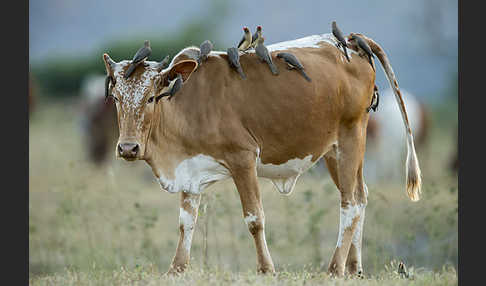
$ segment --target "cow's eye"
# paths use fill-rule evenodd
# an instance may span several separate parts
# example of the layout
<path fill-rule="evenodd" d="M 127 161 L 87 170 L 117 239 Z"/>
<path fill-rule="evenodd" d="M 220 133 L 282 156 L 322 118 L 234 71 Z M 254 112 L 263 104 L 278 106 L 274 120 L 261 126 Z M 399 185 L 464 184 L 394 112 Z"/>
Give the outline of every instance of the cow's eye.
<path fill-rule="evenodd" d="M 154 96 L 153 96 L 148 99 L 148 103 L 152 103 L 154 99 Z"/>

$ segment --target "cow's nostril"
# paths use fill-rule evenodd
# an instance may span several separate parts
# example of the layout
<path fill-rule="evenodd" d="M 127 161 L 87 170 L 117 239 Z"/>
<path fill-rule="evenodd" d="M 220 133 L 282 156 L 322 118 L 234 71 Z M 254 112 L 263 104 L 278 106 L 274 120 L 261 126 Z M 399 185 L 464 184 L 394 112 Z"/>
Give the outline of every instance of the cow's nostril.
<path fill-rule="evenodd" d="M 118 151 L 120 156 L 126 158 L 134 158 L 137 156 L 139 149 L 139 144 L 135 143 L 120 143 L 118 146 Z"/>
<path fill-rule="evenodd" d="M 137 143 L 132 149 L 131 151 L 136 154 L 137 152 L 138 154 L 139 146 Z"/>

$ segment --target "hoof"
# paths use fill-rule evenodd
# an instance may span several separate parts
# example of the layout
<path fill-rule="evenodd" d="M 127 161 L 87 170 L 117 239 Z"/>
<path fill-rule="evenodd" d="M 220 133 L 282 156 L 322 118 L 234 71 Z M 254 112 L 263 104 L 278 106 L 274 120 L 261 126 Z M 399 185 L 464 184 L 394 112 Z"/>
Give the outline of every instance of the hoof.
<path fill-rule="evenodd" d="M 163 275 L 170 276 L 178 276 L 182 274 L 185 270 L 186 266 L 171 266 L 170 269 Z"/>
<path fill-rule="evenodd" d="M 328 274 L 332 277 L 341 278 L 339 277 L 344 277 L 344 269 L 339 269 L 336 263 L 334 263 L 330 265 L 328 269 Z"/>
<path fill-rule="evenodd" d="M 276 274 L 275 269 L 273 265 L 269 266 L 260 267 L 257 269 L 257 273 L 259 274 L 268 275 L 274 275 Z"/>

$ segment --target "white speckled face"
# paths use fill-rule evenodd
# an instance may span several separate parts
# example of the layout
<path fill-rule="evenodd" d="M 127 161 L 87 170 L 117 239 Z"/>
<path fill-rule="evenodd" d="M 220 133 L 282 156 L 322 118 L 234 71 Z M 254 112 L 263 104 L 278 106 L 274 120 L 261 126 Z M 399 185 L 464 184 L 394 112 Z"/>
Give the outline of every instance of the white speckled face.
<path fill-rule="evenodd" d="M 113 88 L 113 94 L 116 98 L 116 104 L 118 117 L 119 135 L 119 143 L 138 143 L 140 150 L 139 155 L 137 159 L 143 159 L 144 154 L 149 131 L 155 104 L 155 100 L 148 101 L 154 94 L 154 82 L 158 79 L 159 72 L 155 69 L 156 62 L 145 62 L 149 65 L 145 67 L 138 66 L 137 69 L 145 69 L 141 74 L 135 72 L 127 79 L 124 78 L 124 72 L 131 62 L 126 60 L 118 63 L 113 71 L 114 77 L 116 82 Z"/>

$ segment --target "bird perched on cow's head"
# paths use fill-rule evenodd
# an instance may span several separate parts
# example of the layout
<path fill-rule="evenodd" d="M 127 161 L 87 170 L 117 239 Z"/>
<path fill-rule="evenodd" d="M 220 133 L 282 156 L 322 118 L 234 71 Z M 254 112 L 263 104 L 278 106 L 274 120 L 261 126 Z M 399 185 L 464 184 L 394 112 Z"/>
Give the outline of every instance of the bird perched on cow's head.
<path fill-rule="evenodd" d="M 200 44 L 200 52 L 199 56 L 197 60 L 199 65 L 202 63 L 200 62 L 207 60 L 207 58 L 209 54 L 213 48 L 213 44 L 208 40 L 207 40 Z"/>
<path fill-rule="evenodd" d="M 145 39 L 144 46 L 139 49 L 134 56 L 127 71 L 125 73 L 125 78 L 126 80 L 130 76 L 137 66 L 146 60 L 150 55 L 152 51 L 150 45 L 150 41 Z"/>

